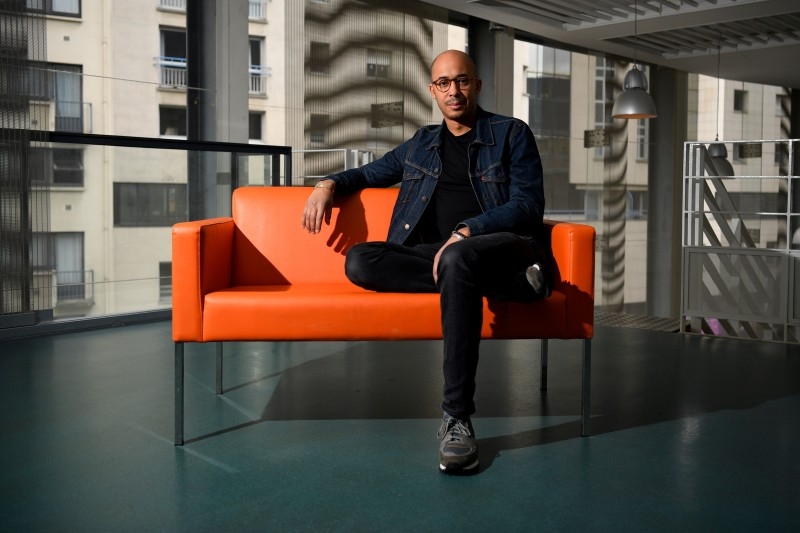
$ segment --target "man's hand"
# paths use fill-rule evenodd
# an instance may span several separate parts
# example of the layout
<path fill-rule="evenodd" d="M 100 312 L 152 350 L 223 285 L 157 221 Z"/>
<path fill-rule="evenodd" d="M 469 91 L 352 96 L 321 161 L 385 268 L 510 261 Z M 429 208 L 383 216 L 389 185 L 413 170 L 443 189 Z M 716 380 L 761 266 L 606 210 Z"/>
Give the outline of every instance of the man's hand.
<path fill-rule="evenodd" d="M 446 247 L 450 245 L 464 239 L 456 236 L 451 236 L 442 246 L 438 251 L 434 258 L 433 267 L 433 274 L 434 282 L 438 284 L 438 266 L 442 252 L 444 251 Z M 459 232 L 466 237 L 470 237 L 470 231 L 468 227 L 459 228 Z"/>
<path fill-rule="evenodd" d="M 330 221 L 334 194 L 331 188 L 319 186 L 314 188 L 306 203 L 302 216 L 301 225 L 308 233 L 316 234 L 321 231 L 323 220 L 330 225 Z M 328 184 L 333 187 L 334 182 L 331 180 L 325 180 L 319 183 Z"/>

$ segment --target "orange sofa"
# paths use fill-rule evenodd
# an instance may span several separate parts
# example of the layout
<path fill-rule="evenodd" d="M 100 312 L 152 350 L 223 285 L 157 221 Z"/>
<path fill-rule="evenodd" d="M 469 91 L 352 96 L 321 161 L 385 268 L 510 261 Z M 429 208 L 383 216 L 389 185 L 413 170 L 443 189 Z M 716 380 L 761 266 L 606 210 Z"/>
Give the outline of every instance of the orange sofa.
<path fill-rule="evenodd" d="M 247 187 L 234 190 L 232 201 L 232 216 L 176 224 L 172 230 L 173 338 L 175 345 L 175 444 L 184 443 L 184 342 L 217 342 L 217 393 L 222 394 L 222 342 L 229 341 L 358 340 L 438 339 L 442 338 L 438 294 L 376 293 L 356 287 L 344 276 L 344 254 L 351 244 L 368 240 L 384 240 L 398 189 L 368 189 L 353 195 L 336 198 L 330 225 L 324 225 L 321 234 L 309 235 L 300 226 L 300 218 L 310 187 Z M 555 277 L 552 296 L 535 304 L 485 300 L 482 337 L 488 339 L 541 339 L 542 389 L 546 388 L 547 339 L 583 339 L 582 435 L 589 434 L 591 342 L 593 333 L 594 255 L 595 230 L 590 226 L 572 223 L 548 221 L 555 263 Z"/>

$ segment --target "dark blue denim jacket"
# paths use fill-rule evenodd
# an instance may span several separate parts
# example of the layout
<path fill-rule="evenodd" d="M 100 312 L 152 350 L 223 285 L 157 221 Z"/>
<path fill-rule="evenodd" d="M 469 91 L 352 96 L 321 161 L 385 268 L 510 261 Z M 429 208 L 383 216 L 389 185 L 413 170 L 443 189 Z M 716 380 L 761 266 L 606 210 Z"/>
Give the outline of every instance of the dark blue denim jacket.
<path fill-rule="evenodd" d="M 467 226 L 472 236 L 507 231 L 526 236 L 536 236 L 541 225 L 544 210 L 543 173 L 539 153 L 533 134 L 528 126 L 520 120 L 487 112 L 479 108 L 475 127 L 476 138 L 469 148 L 469 174 L 474 190 L 483 212 L 479 215 L 461 222 L 458 227 Z M 392 215 L 387 241 L 402 244 L 413 231 L 435 190 L 443 166 L 440 155 L 443 123 L 420 128 L 413 137 L 379 159 L 360 168 L 352 169 L 326 177 L 335 181 L 337 194 L 353 192 L 366 187 L 387 187 L 400 183 L 400 192 Z"/>

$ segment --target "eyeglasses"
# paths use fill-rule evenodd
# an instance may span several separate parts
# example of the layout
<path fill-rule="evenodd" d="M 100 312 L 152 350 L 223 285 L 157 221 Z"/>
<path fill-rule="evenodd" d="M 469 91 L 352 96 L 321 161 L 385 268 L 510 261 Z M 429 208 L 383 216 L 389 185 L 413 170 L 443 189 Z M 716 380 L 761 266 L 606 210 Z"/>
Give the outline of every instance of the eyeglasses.
<path fill-rule="evenodd" d="M 476 78 L 465 76 L 460 76 L 453 79 L 441 78 L 437 80 L 431 82 L 440 92 L 444 92 L 448 91 L 450 87 L 452 82 L 455 82 L 457 87 L 461 90 L 465 90 L 468 89 Z"/>

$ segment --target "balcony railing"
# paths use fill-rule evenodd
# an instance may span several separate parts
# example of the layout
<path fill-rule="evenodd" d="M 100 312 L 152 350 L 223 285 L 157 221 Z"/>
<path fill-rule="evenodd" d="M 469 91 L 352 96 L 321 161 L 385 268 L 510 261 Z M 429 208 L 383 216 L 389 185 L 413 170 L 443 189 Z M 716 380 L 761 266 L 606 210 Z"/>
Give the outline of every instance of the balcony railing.
<path fill-rule="evenodd" d="M 54 130 L 59 131 L 85 133 L 92 133 L 92 108 L 91 103 L 85 102 L 77 102 L 57 101 L 55 104 L 55 119 Z"/>
<path fill-rule="evenodd" d="M 250 65 L 249 70 L 249 94 L 254 95 L 266 95 L 266 78 L 271 75 L 270 67 L 266 67 L 254 65 Z"/>
<path fill-rule="evenodd" d="M 186 88 L 187 84 L 187 62 L 186 58 L 168 57 L 163 56 L 155 58 L 160 71 L 159 83 L 161 87 L 180 88 Z"/>
<path fill-rule="evenodd" d="M 248 16 L 249 20 L 262 22 L 266 20 L 266 1 L 262 0 L 249 0 L 249 11 Z M 185 12 L 186 10 L 186 0 L 159 0 L 159 8 L 166 10 Z"/>
<path fill-rule="evenodd" d="M 166 10 L 177 11 L 186 11 L 186 0 L 159 0 L 159 7 Z"/>
<path fill-rule="evenodd" d="M 62 302 L 79 300 L 80 301 L 93 300 L 94 296 L 94 270 L 80 270 L 78 271 L 57 271 L 55 275 L 56 279 L 56 305 Z"/>
<path fill-rule="evenodd" d="M 249 0 L 249 20 L 258 21 L 262 22 L 266 20 L 266 2 L 263 0 Z"/>

